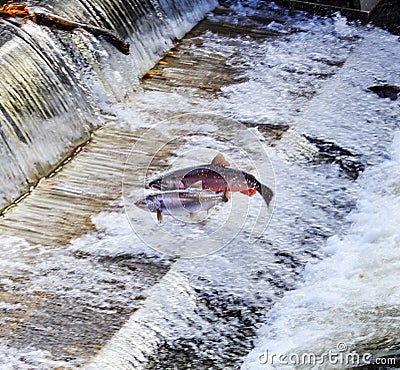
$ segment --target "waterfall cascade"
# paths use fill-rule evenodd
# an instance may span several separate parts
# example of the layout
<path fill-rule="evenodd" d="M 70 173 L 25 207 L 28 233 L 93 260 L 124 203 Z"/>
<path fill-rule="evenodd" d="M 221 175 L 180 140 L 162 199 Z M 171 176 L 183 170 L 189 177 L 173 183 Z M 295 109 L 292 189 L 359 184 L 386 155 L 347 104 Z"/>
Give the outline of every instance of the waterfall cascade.
<path fill-rule="evenodd" d="M 35 11 L 44 11 L 76 21 L 114 30 L 131 44 L 130 55 L 126 57 L 106 42 L 80 30 L 69 33 L 35 25 L 32 21 L 1 20 L 0 75 L 1 94 L 0 107 L 0 151 L 1 155 L 0 180 L 0 210 L 28 191 L 40 178 L 49 174 L 73 152 L 75 148 L 89 139 L 92 130 L 102 125 L 101 111 L 107 102 L 122 100 L 137 88 L 139 79 L 165 51 L 172 47 L 174 39 L 180 38 L 188 31 L 210 10 L 216 5 L 215 0 L 145 0 L 97 0 L 91 1 L 75 0 L 66 2 L 60 1 L 33 1 L 27 4 Z"/>

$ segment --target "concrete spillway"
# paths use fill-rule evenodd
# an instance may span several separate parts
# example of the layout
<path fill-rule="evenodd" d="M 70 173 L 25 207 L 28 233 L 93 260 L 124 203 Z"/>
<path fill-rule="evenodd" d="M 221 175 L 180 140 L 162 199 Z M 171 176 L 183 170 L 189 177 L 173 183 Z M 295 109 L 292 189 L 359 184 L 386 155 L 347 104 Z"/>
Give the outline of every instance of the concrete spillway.
<path fill-rule="evenodd" d="M 172 40 L 181 37 L 201 19 L 207 11 L 215 6 L 215 1 L 131 2 L 89 2 L 71 1 L 67 3 L 39 1 L 30 4 L 32 10 L 47 11 L 71 20 L 113 29 L 132 44 L 130 56 L 119 55 L 112 46 L 80 31 L 71 34 L 61 31 L 53 31 L 46 27 L 40 27 L 29 21 L 20 23 L 2 20 L 2 36 L 0 54 L 1 62 L 1 104 L 0 108 L 2 165 L 0 169 L 0 208 L 4 207 L 26 192 L 42 177 L 47 175 L 72 153 L 76 147 L 89 139 L 91 131 L 104 123 L 98 115 L 102 104 L 129 96 L 138 85 L 138 78 L 167 50 L 172 47 Z"/>

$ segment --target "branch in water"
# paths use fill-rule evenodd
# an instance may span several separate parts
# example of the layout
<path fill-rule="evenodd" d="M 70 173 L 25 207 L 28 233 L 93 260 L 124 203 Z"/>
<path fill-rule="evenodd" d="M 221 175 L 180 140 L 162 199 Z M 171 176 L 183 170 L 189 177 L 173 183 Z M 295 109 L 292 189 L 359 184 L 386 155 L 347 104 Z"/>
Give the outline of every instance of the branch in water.
<path fill-rule="evenodd" d="M 129 44 L 123 40 L 114 32 L 110 30 L 82 23 L 75 22 L 47 13 L 39 13 L 31 12 L 25 4 L 12 4 L 6 3 L 0 9 L 0 16 L 4 18 L 11 17 L 27 18 L 31 20 L 35 23 L 42 26 L 47 26 L 56 29 L 70 32 L 79 28 L 87 31 L 97 37 L 102 37 L 125 55 L 129 55 Z"/>
<path fill-rule="evenodd" d="M 125 55 L 129 55 L 129 44 L 123 40 L 113 31 L 94 26 L 87 24 L 79 23 L 75 22 L 53 15 L 46 13 L 34 13 L 32 20 L 39 25 L 51 27 L 59 30 L 68 31 L 72 31 L 78 28 L 84 29 L 95 36 L 99 36 L 104 38 L 108 42 L 114 46 Z"/>

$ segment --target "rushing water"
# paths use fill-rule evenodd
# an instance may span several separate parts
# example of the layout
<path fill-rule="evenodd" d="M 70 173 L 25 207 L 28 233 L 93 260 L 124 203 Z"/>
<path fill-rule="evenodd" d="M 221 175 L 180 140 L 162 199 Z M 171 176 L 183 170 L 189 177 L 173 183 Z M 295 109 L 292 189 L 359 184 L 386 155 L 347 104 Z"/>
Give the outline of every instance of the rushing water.
<path fill-rule="evenodd" d="M 72 33 L 53 31 L 46 27 L 40 27 L 29 21 L 23 22 L 1 20 L 1 47 L 0 51 L 1 103 L 0 109 L 2 165 L 0 171 L 0 208 L 4 207 L 26 191 L 42 177 L 49 174 L 65 157 L 69 156 L 76 146 L 87 141 L 92 130 L 103 123 L 98 114 L 102 105 L 110 101 L 120 100 L 131 93 L 138 86 L 139 78 L 164 52 L 173 46 L 172 40 L 181 37 L 197 23 L 215 5 L 214 1 L 132 1 L 115 2 L 101 1 L 92 2 L 82 1 L 55 2 L 51 1 L 35 1 L 27 3 L 33 11 L 46 11 L 76 21 L 113 29 L 131 44 L 131 55 L 122 57 L 111 45 L 79 30 Z"/>
<path fill-rule="evenodd" d="M 79 143 L 88 139 L 90 130 L 98 123 L 97 116 L 89 114 L 93 104 L 82 87 L 77 74 L 68 65 L 68 59 L 48 33 L 29 24 L 20 29 L 2 20 L 3 44 L 0 50 L 2 63 L 0 68 L 1 82 L 1 144 L 0 148 L 2 161 L 0 180 L 0 205 L 3 206 L 12 201 L 20 194 L 21 188 L 25 191 L 42 176 L 51 172 L 55 164 L 61 161 L 64 155 Z M 5 38 L 14 34 L 14 36 L 4 43 Z M 50 142 L 53 149 L 47 150 Z"/>
<path fill-rule="evenodd" d="M 373 331 L 370 324 L 363 326 L 363 319 L 351 321 L 365 301 L 352 294 L 346 288 L 352 281 L 337 283 L 331 294 L 327 293 L 332 283 L 351 266 L 339 252 L 336 264 L 327 271 L 324 266 L 331 264 L 331 257 L 325 261 L 325 257 L 337 249 L 337 233 L 352 234 L 353 216 L 346 216 L 354 207 L 366 181 L 382 181 L 369 179 L 373 166 L 390 158 L 390 143 L 398 126 L 398 103 L 381 99 L 367 91 L 368 86 L 381 83 L 398 84 L 400 77 L 393 61 L 397 59 L 400 51 L 397 38 L 380 30 L 349 25 L 340 17 L 326 19 L 274 9 L 256 2 L 250 6 L 232 6 L 233 12 L 223 20 L 253 26 L 255 21 L 259 30 L 275 30 L 280 37 L 256 38 L 244 36 L 226 37 L 208 32 L 200 41 L 206 53 L 216 52 L 224 57 L 239 82 L 222 84 L 218 93 L 205 95 L 199 88 L 176 88 L 171 91 L 154 89 L 138 95 L 134 103 L 116 109 L 117 116 L 122 115 L 134 127 L 142 122 L 154 122 L 177 113 L 215 111 L 245 122 L 278 125 L 286 124 L 291 127 L 268 151 L 276 176 L 276 208 L 269 227 L 259 241 L 250 245 L 242 232 L 233 242 L 216 254 L 196 260 L 178 260 L 165 279 L 151 291 L 151 297 L 109 346 L 95 359 L 94 366 L 105 366 L 111 359 L 118 364 L 127 363 L 124 354 L 131 353 L 129 360 L 139 368 L 144 358 L 151 358 L 148 368 L 167 368 L 192 366 L 196 368 L 230 368 L 240 365 L 240 359 L 251 346 L 251 339 L 257 326 L 264 321 L 277 320 L 258 332 L 256 347 L 248 358 L 244 359 L 244 368 L 263 368 L 268 366 L 258 362 L 258 357 L 271 342 L 271 350 L 286 351 L 294 339 L 293 348 L 298 351 L 329 350 L 335 342 L 347 341 L 350 348 L 364 348 L 375 354 L 382 342 L 382 331 L 395 341 L 396 327 L 387 330 L 379 325 Z M 366 283 L 368 267 L 357 266 L 356 272 L 347 272 L 359 284 Z M 186 144 L 181 153 L 182 166 L 186 163 L 183 153 L 206 147 L 211 141 Z M 336 306 L 351 294 L 354 310 L 344 315 Z M 360 262 L 357 248 L 347 250 L 345 242 L 341 242 L 346 258 Z M 326 149 L 318 148 L 302 135 L 336 145 Z M 328 295 L 335 305 L 318 303 L 319 293 Z M 370 322 L 377 323 L 376 311 L 366 308 L 362 315 L 371 314 Z M 355 343 L 365 342 L 367 331 L 371 336 L 370 346 L 355 347 Z M 238 146 L 231 145 L 224 154 L 234 156 Z M 393 313 L 390 304 L 385 319 L 389 326 Z M 353 180 L 366 165 L 367 171 L 357 181 Z M 295 290 L 302 278 L 306 280 L 306 287 Z M 272 317 L 268 310 L 278 302 Z M 154 246 L 161 239 L 153 234 Z M 301 331 L 315 321 L 310 331 Z M 181 292 L 179 298 L 172 293 L 175 289 Z M 307 284 L 308 273 L 312 276 L 312 283 Z M 371 263 L 368 251 L 364 261 Z M 120 346 L 121 352 L 116 355 L 115 346 Z M 379 278 L 374 279 L 379 292 Z M 220 21 L 219 14 L 211 20 Z M 137 338 L 137 332 L 146 333 Z M 382 303 L 380 309 L 389 305 Z"/>
<path fill-rule="evenodd" d="M 349 366 L 366 365 L 381 357 L 381 364 L 396 364 L 388 361 L 398 360 L 399 350 L 399 327 L 398 323 L 399 301 L 398 285 L 399 236 L 398 232 L 399 212 L 399 143 L 400 136 L 397 132 L 391 151 L 391 159 L 367 170 L 359 180 L 361 184 L 356 209 L 347 217 L 352 225 L 340 233 L 328 239 L 322 250 L 325 256 L 320 262 L 308 265 L 303 275 L 304 282 L 296 289 L 285 296 L 273 310 L 269 324 L 260 330 L 256 347 L 246 360 L 243 369 L 285 368 L 293 368 L 301 365 L 305 368 L 343 368 Z M 327 355 L 330 351 L 334 354 L 356 353 L 359 357 L 349 360 L 336 357 L 329 361 Z M 315 355 L 314 362 L 306 362 L 302 364 L 300 359 L 306 353 Z M 286 358 L 280 362 L 276 356 L 282 355 L 286 353 Z"/>
<path fill-rule="evenodd" d="M 267 349 L 272 353 L 327 352 L 343 341 L 352 350 L 380 355 L 382 350 L 398 355 L 398 330 L 394 322 L 398 308 L 397 277 L 398 245 L 399 170 L 398 102 L 380 98 L 367 88 L 379 84 L 400 85 L 400 75 L 395 63 L 400 58 L 400 47 L 397 37 L 376 28 L 349 24 L 341 17 L 322 18 L 283 9 L 261 1 L 225 3 L 182 43 L 175 59 L 168 60 L 161 79 L 145 80 L 135 94 L 121 104 L 105 98 L 105 83 L 93 83 L 93 93 L 110 119 L 106 127 L 143 137 L 143 146 L 135 145 L 129 158 L 124 187 L 124 198 L 91 215 L 96 230 L 73 240 L 65 248 L 45 248 L 17 238 L 1 240 L 4 257 L 1 283 L 4 291 L 29 293 L 31 306 L 40 305 L 42 295 L 47 298 L 36 314 L 15 316 L 23 323 L 15 323 L 15 335 L 3 334 L 0 361 L 12 368 L 85 366 L 95 369 L 116 368 L 181 369 L 268 368 L 259 358 Z M 272 163 L 276 179 L 260 174 L 262 180 L 275 189 L 275 209 L 268 227 L 257 240 L 249 238 L 257 209 L 264 209 L 261 197 L 234 196 L 231 208 L 247 210 L 244 223 L 224 225 L 225 208 L 218 208 L 206 221 L 193 226 L 166 218 L 161 227 L 150 217 L 140 217 L 142 210 L 129 209 L 130 196 L 143 195 L 142 166 L 149 165 L 147 176 L 156 176 L 168 169 L 210 161 L 219 150 L 236 165 L 254 172 L 253 163 Z M 198 240 L 219 222 L 230 232 L 233 225 L 241 231 L 228 244 L 201 258 L 179 258 L 173 246 L 198 248 Z M 118 73 L 125 82 L 127 64 L 103 64 L 102 53 L 100 67 L 114 69 L 115 75 L 104 74 L 116 92 L 114 98 L 126 94 L 124 81 L 118 91 Z M 116 21 L 112 16 L 101 17 L 101 7 L 86 7 L 102 25 Z M 23 303 L 3 302 L 3 312 L 19 312 Z M 247 126 L 254 137 L 238 136 L 230 131 Z M 103 75 L 82 69 L 87 79 L 101 80 Z M 134 233 L 135 219 L 143 224 L 141 239 Z M 65 8 L 65 15 L 74 16 L 77 7 Z M 148 52 L 142 43 L 137 53 Z M 125 214 L 122 208 L 123 200 L 129 211 Z M 161 151 L 167 143 L 173 148 Z"/>

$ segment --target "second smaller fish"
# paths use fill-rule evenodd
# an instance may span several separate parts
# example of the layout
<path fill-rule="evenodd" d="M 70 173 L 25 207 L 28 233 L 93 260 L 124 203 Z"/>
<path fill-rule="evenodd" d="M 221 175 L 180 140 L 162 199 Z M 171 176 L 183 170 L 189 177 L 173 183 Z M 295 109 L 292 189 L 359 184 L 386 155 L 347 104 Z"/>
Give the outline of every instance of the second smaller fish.
<path fill-rule="evenodd" d="M 157 212 L 157 221 L 162 222 L 163 213 L 172 215 L 179 214 L 189 214 L 191 215 L 197 212 L 203 211 L 207 211 L 218 204 L 228 202 L 229 199 L 226 190 L 222 193 L 217 193 L 209 191 L 194 190 L 174 191 L 167 191 L 148 195 L 143 199 L 135 203 L 136 206 L 143 209 L 147 209 L 151 212 Z"/>

